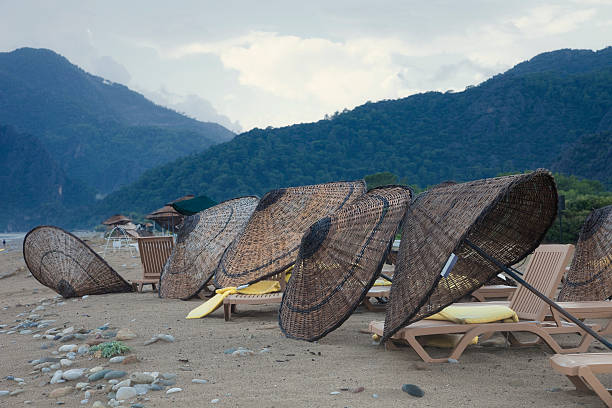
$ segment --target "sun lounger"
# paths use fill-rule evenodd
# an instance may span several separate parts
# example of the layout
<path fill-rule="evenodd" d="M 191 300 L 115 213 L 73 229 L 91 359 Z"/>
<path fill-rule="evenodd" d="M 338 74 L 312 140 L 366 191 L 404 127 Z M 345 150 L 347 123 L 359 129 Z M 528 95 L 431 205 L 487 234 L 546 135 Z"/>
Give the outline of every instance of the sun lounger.
<path fill-rule="evenodd" d="M 151 284 L 153 290 L 156 290 L 156 286 L 159 282 L 160 276 L 165 263 L 172 253 L 173 245 L 173 236 L 163 236 L 161 237 L 146 237 L 138 238 L 138 246 L 143 268 L 143 278 L 138 280 L 132 280 L 131 283 L 134 289 L 138 291 L 142 291 L 144 285 Z"/>
<path fill-rule="evenodd" d="M 280 285 L 280 292 L 254 295 L 238 294 L 232 294 L 223 299 L 224 315 L 225 321 L 230 321 L 232 313 L 236 313 L 236 305 L 242 305 L 277 304 L 281 303 L 284 290 L 286 286 L 286 278 L 287 270 L 275 275 L 266 280 L 278 280 Z"/>
<path fill-rule="evenodd" d="M 473 292 L 471 295 L 473 297 L 480 302 L 485 302 L 491 299 L 510 299 L 515 292 L 518 287 L 506 285 L 485 285 Z"/>
<path fill-rule="evenodd" d="M 386 285 L 384 286 L 373 286 L 367 293 L 363 303 L 369 311 L 380 311 L 384 310 L 386 302 L 380 302 L 390 296 L 391 285 Z M 395 265 L 384 264 L 381 272 L 388 276 L 392 276 L 395 269 Z M 372 302 L 372 298 L 379 300 L 376 304 Z"/>
<path fill-rule="evenodd" d="M 546 316 L 550 311 L 549 306 L 526 288 L 520 285 L 510 304 L 510 308 L 516 312 L 521 321 L 514 323 L 495 323 L 461 324 L 443 321 L 422 320 L 405 327 L 396 333 L 391 339 L 407 341 L 425 362 L 444 362 L 451 358 L 457 360 L 475 336 L 486 335 L 496 332 L 503 332 L 508 334 L 511 345 L 520 346 L 534 345 L 543 341 L 556 353 L 586 352 L 593 338 L 575 325 L 559 319 L 551 321 L 544 321 Z M 573 251 L 573 245 L 542 245 L 536 249 L 528 264 L 530 283 L 541 292 L 551 297 L 558 286 Z M 462 334 L 463 336 L 449 356 L 445 358 L 432 358 L 418 341 L 417 337 L 438 334 Z M 553 339 L 553 334 L 577 333 L 582 339 L 577 347 L 563 348 Z M 521 341 L 513 334 L 516 332 L 529 332 L 534 334 L 539 338 L 534 341 L 528 342 Z M 372 322 L 369 328 L 370 332 L 382 336 L 384 328 L 384 322 Z M 469 303 L 464 306 L 472 307 L 476 306 L 489 307 L 486 303 Z M 593 326 L 593 330 L 599 330 L 600 326 Z"/>
<path fill-rule="evenodd" d="M 558 354 L 551 357 L 551 364 L 554 369 L 560 373 L 566 375 L 571 382 L 575 385 L 577 391 L 590 393 L 593 392 L 597 394 L 607 407 L 612 407 L 612 396 L 609 389 L 605 387 L 596 376 L 596 374 L 608 374 L 612 373 L 612 353 L 585 353 L 583 354 L 566 354 L 562 355 Z"/>

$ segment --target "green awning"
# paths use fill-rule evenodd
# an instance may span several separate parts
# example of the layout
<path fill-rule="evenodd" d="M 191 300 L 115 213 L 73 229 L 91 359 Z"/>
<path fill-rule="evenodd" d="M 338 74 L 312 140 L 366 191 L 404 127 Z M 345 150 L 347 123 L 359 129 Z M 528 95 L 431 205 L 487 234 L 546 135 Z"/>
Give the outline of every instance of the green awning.
<path fill-rule="evenodd" d="M 199 196 L 188 200 L 179 201 L 171 204 L 174 209 L 178 212 L 184 215 L 190 216 L 218 204 L 207 196 Z"/>

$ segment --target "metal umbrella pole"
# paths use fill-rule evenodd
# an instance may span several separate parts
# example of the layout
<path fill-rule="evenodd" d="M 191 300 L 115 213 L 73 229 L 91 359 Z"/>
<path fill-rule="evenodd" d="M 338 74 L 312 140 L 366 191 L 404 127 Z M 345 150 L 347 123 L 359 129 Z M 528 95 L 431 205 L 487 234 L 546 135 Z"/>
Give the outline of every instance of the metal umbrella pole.
<path fill-rule="evenodd" d="M 540 292 L 499 261 L 488 254 L 482 249 L 466 238 L 464 241 L 467 245 L 476 251 L 480 256 L 496 265 L 518 282 L 524 286 L 544 301 L 550 306 L 554 308 L 590 335 L 605 345 L 608 349 L 612 350 L 612 344 L 581 321 L 566 311 L 556 303 Z"/>

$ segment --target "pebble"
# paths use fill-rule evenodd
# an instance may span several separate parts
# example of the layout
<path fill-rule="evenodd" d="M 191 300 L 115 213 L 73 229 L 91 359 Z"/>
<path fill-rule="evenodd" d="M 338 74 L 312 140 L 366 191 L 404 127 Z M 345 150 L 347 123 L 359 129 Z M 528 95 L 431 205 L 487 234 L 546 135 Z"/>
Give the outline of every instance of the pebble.
<path fill-rule="evenodd" d="M 80 382 L 75 385 L 76 389 L 81 390 L 82 390 L 89 386 L 89 383 L 85 382 Z M 86 394 L 86 398 L 88 398 L 87 396 Z"/>
<path fill-rule="evenodd" d="M 212 399 L 210 402 L 214 404 L 219 402 L 221 400 L 217 398 L 216 399 Z"/>
<path fill-rule="evenodd" d="M 377 399 L 379 397 L 378 394 L 372 394 L 372 398 Z"/>
<path fill-rule="evenodd" d="M 341 393 L 338 391 L 334 391 L 329 393 L 331 394 L 329 395 L 337 395 Z"/>
<path fill-rule="evenodd" d="M 60 364 L 56 363 L 54 365 L 53 363 L 50 367 L 51 369 L 56 370 L 60 368 Z"/>
<path fill-rule="evenodd" d="M 26 390 L 20 389 L 16 389 L 9 393 L 11 394 L 8 395 L 13 396 L 18 395 L 24 392 Z"/>
<path fill-rule="evenodd" d="M 70 334 L 70 333 L 74 332 L 74 327 L 70 326 L 72 327 L 65 328 L 67 329 L 62 330 L 61 334 L 64 335 Z"/>
<path fill-rule="evenodd" d="M 125 356 L 116 356 L 109 359 L 109 363 L 122 363 L 125 358 Z"/>
<path fill-rule="evenodd" d="M 110 384 L 114 386 L 115 385 L 119 383 L 120 381 L 117 379 L 111 379 L 107 382 Z"/>
<path fill-rule="evenodd" d="M 447 359 L 448 363 L 454 364 L 458 364 L 458 360 L 451 358 L 449 358 Z"/>
<path fill-rule="evenodd" d="M 113 385 L 112 390 L 116 390 L 122 387 L 130 387 L 131 385 L 131 381 L 130 379 L 126 379 Z"/>
<path fill-rule="evenodd" d="M 144 408 L 144 405 L 139 403 L 135 403 L 130 405 L 130 408 Z"/>
<path fill-rule="evenodd" d="M 3 397 L 9 395 L 10 391 L 6 390 L 0 390 L 0 397 Z"/>
<path fill-rule="evenodd" d="M 87 354 L 89 351 L 89 347 L 85 345 L 78 347 L 77 352 L 81 355 Z"/>
<path fill-rule="evenodd" d="M 208 382 L 208 380 L 202 379 L 192 379 L 192 383 L 203 384 L 207 384 Z"/>
<path fill-rule="evenodd" d="M 69 387 L 66 387 L 58 388 L 52 391 L 49 395 L 52 398 L 57 398 L 65 396 L 69 394 L 74 390 L 73 387 L 67 386 Z"/>
<path fill-rule="evenodd" d="M 122 364 L 130 364 L 135 363 L 139 361 L 137 357 L 138 356 L 132 355 L 127 355 L 129 356 L 125 356 L 125 357 L 121 363 Z"/>
<path fill-rule="evenodd" d="M 65 343 L 71 341 L 75 339 L 75 335 L 71 334 L 70 334 L 62 336 L 59 340 L 60 342 Z"/>
<path fill-rule="evenodd" d="M 116 394 L 115 399 L 119 400 L 125 400 L 133 398 L 137 396 L 137 392 L 135 388 L 131 387 L 122 387 L 117 390 Z"/>
<path fill-rule="evenodd" d="M 170 394 L 180 392 L 183 390 L 180 388 L 171 388 L 165 392 L 167 393 L 165 394 Z"/>
<path fill-rule="evenodd" d="M 93 403 L 92 408 L 106 408 L 104 404 L 100 401 L 98 400 Z"/>
<path fill-rule="evenodd" d="M 127 376 L 127 372 L 123 371 L 115 370 L 111 370 L 105 373 L 103 378 L 106 380 L 112 379 L 116 379 L 124 377 L 126 374 Z"/>
<path fill-rule="evenodd" d="M 74 352 L 68 352 L 66 355 L 66 356 L 69 360 L 73 360 L 76 358 L 77 354 Z"/>
<path fill-rule="evenodd" d="M 172 373 L 162 373 L 161 372 L 160 377 L 166 380 L 172 380 L 176 379 L 177 375 L 178 374 Z"/>
<path fill-rule="evenodd" d="M 89 296 L 90 295 L 85 295 L 83 296 L 82 297 L 83 301 L 84 300 L 88 298 Z"/>
<path fill-rule="evenodd" d="M 116 338 L 119 340 L 129 340 L 133 339 L 137 337 L 137 335 L 128 328 L 121 328 L 116 334 Z"/>
<path fill-rule="evenodd" d="M 253 351 L 242 347 L 239 347 L 237 350 L 232 353 L 231 354 L 231 355 L 236 356 L 241 356 L 241 357 L 253 355 L 254 353 Z"/>
<path fill-rule="evenodd" d="M 51 371 L 51 368 L 47 367 L 43 367 L 42 369 L 41 367 L 41 372 L 43 373 L 47 373 Z"/>
<path fill-rule="evenodd" d="M 53 375 L 50 381 L 50 384 L 54 384 L 58 383 L 63 382 L 62 378 L 63 372 L 62 370 L 57 370 Z"/>
<path fill-rule="evenodd" d="M 165 387 L 157 383 L 156 383 L 149 385 L 149 389 L 153 391 L 162 391 Z"/>
<path fill-rule="evenodd" d="M 133 374 L 132 375 L 132 381 L 136 384 L 148 384 L 152 383 L 155 379 L 150 375 L 143 373 L 135 373 Z"/>
<path fill-rule="evenodd" d="M 224 350 L 223 354 L 224 353 L 225 354 L 231 354 L 235 352 L 236 350 L 236 348 L 232 348 Z"/>
<path fill-rule="evenodd" d="M 83 376 L 83 369 L 71 369 L 64 372 L 63 373 L 62 377 L 67 380 L 72 381 L 70 380 L 75 380 Z"/>
<path fill-rule="evenodd" d="M 159 379 L 155 382 L 163 386 L 172 386 L 176 384 L 176 381 L 174 380 L 169 380 Z"/>
<path fill-rule="evenodd" d="M 112 371 L 113 370 L 107 369 L 101 369 L 88 376 L 88 380 L 91 382 L 96 381 L 103 379 L 106 374 Z"/>
<path fill-rule="evenodd" d="M 68 359 L 61 359 L 60 361 L 60 365 L 64 367 L 68 367 L 72 365 L 73 363 L 74 362 Z"/>
<path fill-rule="evenodd" d="M 82 405 L 84 405 L 88 404 L 89 400 L 88 399 L 84 399 L 80 401 L 81 406 Z"/>
<path fill-rule="evenodd" d="M 87 391 L 84 393 L 84 397 L 87 399 L 90 399 L 92 394 L 91 391 Z"/>
<path fill-rule="evenodd" d="M 66 344 L 68 345 L 63 345 L 59 347 L 58 351 L 61 352 L 73 352 L 77 350 L 78 350 L 78 346 L 74 344 Z"/>
<path fill-rule="evenodd" d="M 104 367 L 100 366 L 96 366 L 92 368 L 88 371 L 91 373 L 94 373 L 104 370 Z"/>
<path fill-rule="evenodd" d="M 366 389 L 362 386 L 355 388 L 350 390 L 351 393 L 359 393 L 364 391 Z"/>
<path fill-rule="evenodd" d="M 102 330 L 103 331 L 108 330 L 109 326 L 108 324 L 104 324 L 104 325 L 97 328 L 98 330 Z"/>
<path fill-rule="evenodd" d="M 135 384 L 134 387 L 135 388 L 138 395 L 143 395 L 147 394 L 150 389 L 150 388 L 149 384 Z"/>
<path fill-rule="evenodd" d="M 410 395 L 417 397 L 423 397 L 424 395 L 424 391 L 420 388 L 417 386 L 413 384 L 403 384 L 402 386 L 402 390 Z"/>

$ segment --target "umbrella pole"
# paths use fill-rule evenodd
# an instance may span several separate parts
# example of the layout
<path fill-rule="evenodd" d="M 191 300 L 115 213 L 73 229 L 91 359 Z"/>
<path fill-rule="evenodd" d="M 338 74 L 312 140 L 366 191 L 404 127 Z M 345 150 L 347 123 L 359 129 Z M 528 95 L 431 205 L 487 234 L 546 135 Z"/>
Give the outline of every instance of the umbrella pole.
<path fill-rule="evenodd" d="M 389 281 L 389 282 L 393 282 L 393 279 L 390 277 L 384 274 L 380 273 L 380 276 L 385 279 Z"/>
<path fill-rule="evenodd" d="M 605 345 L 608 349 L 612 350 L 612 344 L 581 321 L 566 311 L 556 303 L 540 292 L 503 264 L 466 238 L 464 241 L 467 245 L 473 249 L 481 256 L 503 270 L 506 273 L 533 293 L 539 297 L 549 305 L 557 310 L 566 317 L 590 335 Z"/>

